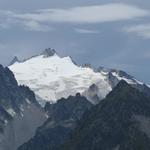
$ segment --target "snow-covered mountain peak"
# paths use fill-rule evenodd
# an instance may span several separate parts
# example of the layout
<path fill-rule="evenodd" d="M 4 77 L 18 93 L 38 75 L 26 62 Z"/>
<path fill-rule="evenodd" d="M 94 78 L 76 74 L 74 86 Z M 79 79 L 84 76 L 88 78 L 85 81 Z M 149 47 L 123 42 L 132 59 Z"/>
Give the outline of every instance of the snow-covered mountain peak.
<path fill-rule="evenodd" d="M 26 85 L 32 89 L 35 92 L 37 99 L 42 106 L 45 102 L 49 101 L 53 103 L 62 97 L 66 98 L 71 95 L 73 96 L 77 93 L 80 93 L 85 96 L 93 103 L 97 103 L 99 100 L 104 98 L 120 80 L 124 80 L 129 83 L 135 85 L 139 83 L 141 87 L 144 84 L 126 73 L 125 72 L 113 69 L 99 68 L 99 70 L 92 69 L 89 65 L 84 66 L 79 66 L 73 61 L 71 57 L 59 57 L 54 49 L 46 49 L 42 54 L 32 57 L 31 58 L 21 62 L 17 62 L 8 67 L 14 74 L 17 80 L 20 85 Z M 93 84 L 95 86 L 94 90 L 90 88 Z"/>
<path fill-rule="evenodd" d="M 71 57 L 60 57 L 55 53 L 53 56 L 49 57 L 42 57 L 46 55 L 38 55 L 26 60 L 22 62 L 18 62 L 8 67 L 12 70 L 19 84 L 23 84 L 29 86 L 35 93 L 37 98 L 42 105 L 47 101 L 54 102 L 63 97 L 67 98 L 67 97 L 71 95 L 75 95 L 77 93 L 84 93 L 84 91 L 88 89 L 92 84 L 96 83 L 100 86 L 101 90 L 101 97 L 105 97 L 109 90 L 110 91 L 111 91 L 111 87 L 106 80 L 106 77 L 99 73 L 94 72 L 91 68 L 86 68 L 78 66 L 72 61 Z"/>

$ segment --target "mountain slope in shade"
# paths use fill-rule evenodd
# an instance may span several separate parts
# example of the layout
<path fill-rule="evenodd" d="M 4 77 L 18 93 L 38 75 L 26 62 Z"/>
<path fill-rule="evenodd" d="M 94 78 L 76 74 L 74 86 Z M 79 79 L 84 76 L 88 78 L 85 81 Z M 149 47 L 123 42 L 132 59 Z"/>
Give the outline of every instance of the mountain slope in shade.
<path fill-rule="evenodd" d="M 61 150 L 150 150 L 150 131 L 149 133 L 150 126 L 150 99 L 138 90 L 132 87 L 124 81 L 121 81 L 108 96 L 97 105 L 93 107 L 90 111 L 85 114 L 80 123 L 73 133 L 69 140 L 62 146 Z"/>
<path fill-rule="evenodd" d="M 33 136 L 36 129 L 39 126 L 46 120 L 45 114 L 42 110 L 40 106 L 37 102 L 34 94 L 28 87 L 24 86 L 18 86 L 18 84 L 13 74 L 8 68 L 4 68 L 4 67 L 0 65 L 0 150 L 16 150 L 17 147 L 21 145 L 25 142 L 27 141 Z"/>
<path fill-rule="evenodd" d="M 47 49 L 39 55 L 32 57 L 31 58 L 21 62 L 16 61 L 15 63 L 9 66 L 10 69 L 14 74 L 17 80 L 20 85 L 26 85 L 30 87 L 35 93 L 38 100 L 40 104 L 44 106 L 47 101 L 52 102 L 52 103 L 63 97 L 66 98 L 71 95 L 75 95 L 76 93 L 80 93 L 85 96 L 86 96 L 88 100 L 94 104 L 98 103 L 102 99 L 107 95 L 118 82 L 122 79 L 126 80 L 129 83 L 135 85 L 144 85 L 133 78 L 133 77 L 128 75 L 124 72 L 116 70 L 111 70 L 103 68 L 102 67 L 96 70 L 86 66 L 82 67 L 78 66 L 74 63 L 70 57 L 59 57 L 56 52 L 52 49 Z M 91 85 L 95 85 L 96 91 L 91 90 Z"/>
<path fill-rule="evenodd" d="M 59 146 L 67 139 L 74 128 L 76 127 L 84 112 L 88 111 L 92 106 L 93 105 L 89 102 L 88 102 L 86 98 L 81 96 L 82 95 L 78 94 L 75 97 L 71 96 L 66 99 L 62 98 L 63 99 L 58 100 L 58 102 L 54 104 L 51 104 L 47 103 L 45 107 L 45 111 L 48 113 L 49 117 L 49 119 L 39 128 L 38 129 L 35 136 L 30 140 L 26 143 L 21 146 L 18 150 L 51 150 L 49 149 L 55 150 L 59 149 Z"/>

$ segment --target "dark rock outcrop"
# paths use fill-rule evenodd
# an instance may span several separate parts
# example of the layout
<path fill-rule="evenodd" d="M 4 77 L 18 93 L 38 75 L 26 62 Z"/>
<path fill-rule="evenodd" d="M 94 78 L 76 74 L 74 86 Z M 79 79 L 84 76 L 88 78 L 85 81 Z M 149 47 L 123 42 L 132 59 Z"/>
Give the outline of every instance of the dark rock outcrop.
<path fill-rule="evenodd" d="M 44 50 L 44 53 L 43 51 L 41 55 L 44 55 L 44 57 L 49 57 L 54 55 L 55 53 L 56 55 L 56 51 L 54 49 L 48 48 Z"/>
<path fill-rule="evenodd" d="M 93 107 L 90 111 L 85 114 L 80 123 L 73 133 L 70 138 L 61 148 L 61 150 L 119 150 L 150 150 L 150 131 L 149 133 L 150 126 L 150 99 L 138 90 L 128 85 L 125 81 L 121 81 L 108 96 L 97 105 Z"/>
<path fill-rule="evenodd" d="M 92 106 L 92 104 L 88 102 L 86 98 L 83 97 L 79 94 L 78 93 L 75 97 L 71 96 L 66 99 L 63 98 L 59 100 L 56 104 L 51 104 L 47 103 L 45 107 L 45 109 L 49 116 L 49 119 L 39 128 L 38 129 L 35 136 L 29 141 L 17 149 L 19 150 L 51 150 L 49 149 L 55 150 L 59 149 L 61 144 L 67 139 L 72 131 L 77 125 L 83 114 L 85 112 L 91 108 Z"/>

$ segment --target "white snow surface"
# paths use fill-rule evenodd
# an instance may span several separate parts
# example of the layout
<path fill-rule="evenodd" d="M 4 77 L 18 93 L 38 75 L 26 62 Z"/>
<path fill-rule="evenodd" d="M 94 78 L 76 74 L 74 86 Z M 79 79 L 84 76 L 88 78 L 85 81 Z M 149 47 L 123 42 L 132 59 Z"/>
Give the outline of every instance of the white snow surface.
<path fill-rule="evenodd" d="M 50 101 L 48 102 L 54 103 L 59 99 L 63 97 L 66 98 L 71 95 L 73 96 L 77 93 L 84 93 L 92 84 L 96 84 L 98 86 L 99 90 L 99 95 L 104 98 L 112 89 L 107 79 L 107 74 L 105 73 L 99 72 L 95 72 L 90 68 L 82 67 L 75 65 L 70 57 L 64 57 L 62 58 L 55 54 L 52 56 L 48 57 L 44 57 L 44 55 L 39 55 L 31 58 L 23 62 L 17 62 L 10 66 L 9 67 L 9 68 L 14 74 L 17 80 L 20 85 L 25 85 L 29 87 L 35 92 L 37 99 L 42 106 L 44 106 L 45 102 Z M 117 76 L 117 73 L 113 75 Z M 133 81 L 128 81 L 129 83 Z"/>

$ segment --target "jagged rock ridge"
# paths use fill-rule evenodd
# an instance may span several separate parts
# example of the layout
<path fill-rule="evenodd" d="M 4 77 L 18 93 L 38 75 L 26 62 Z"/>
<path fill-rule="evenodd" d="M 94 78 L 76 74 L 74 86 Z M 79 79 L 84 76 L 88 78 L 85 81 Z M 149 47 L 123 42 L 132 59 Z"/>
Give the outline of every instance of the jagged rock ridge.
<path fill-rule="evenodd" d="M 87 101 L 87 99 L 79 94 L 78 93 L 75 97 L 71 96 L 66 99 L 63 98 L 59 100 L 58 101 L 56 104 L 51 104 L 47 103 L 45 107 L 45 111 L 48 113 L 49 117 L 49 119 L 39 128 L 38 129 L 35 136 L 30 140 L 19 148 L 17 149 L 20 150 L 35 150 L 33 149 L 40 150 L 47 150 L 52 149 L 56 150 L 60 148 L 60 146 L 69 136 L 72 131 L 77 125 L 82 116 L 83 116 L 84 112 L 88 111 L 92 106 L 92 104 L 91 103 Z"/>
<path fill-rule="evenodd" d="M 0 66 L 0 149 L 3 150 L 16 150 L 16 148 L 28 140 L 33 136 L 35 131 L 37 127 L 43 123 L 46 119 L 45 114 L 36 100 L 34 94 L 28 87 L 24 86 L 18 86 L 18 84 L 12 72 L 7 68 L 4 68 L 1 64 Z"/>

